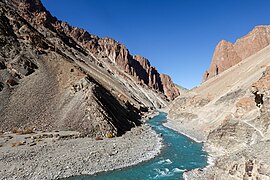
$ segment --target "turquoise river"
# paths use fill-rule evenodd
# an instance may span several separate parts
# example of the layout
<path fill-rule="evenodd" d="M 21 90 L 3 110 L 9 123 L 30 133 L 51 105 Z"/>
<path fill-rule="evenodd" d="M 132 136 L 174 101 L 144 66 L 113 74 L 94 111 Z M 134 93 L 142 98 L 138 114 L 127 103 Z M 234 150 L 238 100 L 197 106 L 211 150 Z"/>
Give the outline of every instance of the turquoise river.
<path fill-rule="evenodd" d="M 153 159 L 146 162 L 141 163 L 135 166 L 130 167 L 98 174 L 93 176 L 83 176 L 68 178 L 68 180 L 126 180 L 124 179 L 131 180 L 147 180 L 158 179 L 167 180 L 182 179 L 182 175 L 184 171 L 189 170 L 196 168 L 202 168 L 208 165 L 207 162 L 207 153 L 203 151 L 203 147 L 201 143 L 198 143 L 179 133 L 162 125 L 166 120 L 166 113 L 161 112 L 159 115 L 151 119 L 147 122 L 157 133 L 161 133 L 163 138 L 165 147 L 163 147 L 162 152 L 158 156 Z"/>

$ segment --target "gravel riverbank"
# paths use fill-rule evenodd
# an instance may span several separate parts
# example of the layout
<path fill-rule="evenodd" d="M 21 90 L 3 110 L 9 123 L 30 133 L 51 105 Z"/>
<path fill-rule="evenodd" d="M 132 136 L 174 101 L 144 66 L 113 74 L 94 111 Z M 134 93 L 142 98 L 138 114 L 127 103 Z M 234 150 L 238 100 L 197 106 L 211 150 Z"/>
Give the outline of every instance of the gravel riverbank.
<path fill-rule="evenodd" d="M 206 139 L 205 138 L 202 134 L 203 133 L 198 132 L 194 130 L 190 130 L 190 128 L 185 128 L 185 126 L 184 125 L 180 123 L 175 120 L 173 120 L 167 119 L 167 122 L 163 124 L 166 127 L 174 130 L 182 134 L 195 141 L 199 143 L 205 142 Z"/>
<path fill-rule="evenodd" d="M 96 140 L 91 138 L 61 139 L 57 141 L 46 139 L 46 143 L 42 140 L 34 145 L 22 145 L 13 147 L 7 145 L 3 145 L 0 148 L 0 179 L 30 179 L 54 179 L 87 174 L 94 174 L 98 172 L 111 170 L 125 167 L 137 164 L 140 162 L 148 160 L 159 154 L 162 147 L 162 138 L 158 135 L 147 125 L 141 125 L 143 126 L 134 128 L 121 137 L 113 138 L 109 138 L 101 140 Z M 2 134 L 0 139 L 6 139 Z"/>

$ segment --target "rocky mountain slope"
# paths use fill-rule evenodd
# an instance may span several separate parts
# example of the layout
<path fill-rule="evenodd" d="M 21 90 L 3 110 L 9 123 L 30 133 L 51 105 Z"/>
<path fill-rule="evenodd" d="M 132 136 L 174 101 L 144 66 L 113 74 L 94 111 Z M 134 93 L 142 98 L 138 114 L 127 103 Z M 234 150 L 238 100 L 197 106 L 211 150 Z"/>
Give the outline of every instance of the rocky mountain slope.
<path fill-rule="evenodd" d="M 196 170 L 185 174 L 186 179 L 247 179 L 270 179 L 270 162 L 268 157 L 270 157 L 270 151 L 268 151 L 270 135 L 269 130 L 270 121 L 269 110 L 270 88 L 269 84 L 270 78 L 270 46 L 265 46 L 260 52 L 256 47 L 256 38 L 261 37 L 260 42 L 268 42 L 267 38 L 258 34 L 254 35 L 253 33 L 264 28 L 264 32 L 269 27 L 257 27 L 253 32 L 244 37 L 244 39 L 250 39 L 251 34 L 254 38 L 254 49 L 251 41 L 238 40 L 236 44 L 242 43 L 243 50 L 239 50 L 242 54 L 238 53 L 241 58 L 240 62 L 230 68 L 226 69 L 217 76 L 210 79 L 190 91 L 174 100 L 169 109 L 169 125 L 180 131 L 192 136 L 201 141 L 205 141 L 206 150 L 216 158 L 213 166 L 202 171 Z M 232 52 L 236 46 L 226 45 L 227 43 L 224 41 L 216 48 L 225 47 Z M 227 56 L 228 64 L 235 64 L 235 52 Z M 259 43 L 263 47 L 263 43 Z M 250 47 L 252 50 L 248 52 Z"/>
<path fill-rule="evenodd" d="M 132 56 L 124 45 L 110 38 L 100 38 L 82 29 L 73 27 L 66 23 L 58 20 L 47 11 L 39 0 L 0 0 L 0 123 L 0 131 L 9 131 L 15 128 L 19 129 L 32 128 L 40 130 L 78 130 L 90 136 L 106 136 L 106 134 L 119 135 L 140 123 L 139 119 L 142 113 L 151 109 L 162 107 L 179 95 L 179 91 L 174 85 L 170 77 L 166 75 L 159 74 L 155 67 L 151 66 L 148 60 L 140 56 Z"/>
<path fill-rule="evenodd" d="M 243 37 L 239 39 L 233 44 L 224 40 L 220 41 L 219 43 L 215 49 L 211 64 L 209 70 L 205 72 L 203 79 L 203 81 L 205 81 L 215 76 L 229 68 L 237 64 L 248 57 L 256 53 L 264 48 L 270 44 L 270 26 L 256 26 L 253 30 Z"/>

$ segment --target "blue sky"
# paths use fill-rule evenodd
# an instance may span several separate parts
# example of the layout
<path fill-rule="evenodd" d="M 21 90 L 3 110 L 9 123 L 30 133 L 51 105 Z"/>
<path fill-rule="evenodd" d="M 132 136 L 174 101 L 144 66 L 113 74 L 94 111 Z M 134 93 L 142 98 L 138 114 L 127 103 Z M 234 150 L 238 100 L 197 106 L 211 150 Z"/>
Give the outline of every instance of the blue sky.
<path fill-rule="evenodd" d="M 152 65 L 157 67 L 160 73 L 168 74 L 173 78 L 174 82 L 187 88 L 191 88 L 201 83 L 202 77 L 205 70 L 208 69 L 215 47 L 221 39 L 233 42 L 238 38 L 248 33 L 255 25 L 266 25 L 270 24 L 270 0 L 228 0 L 224 1 L 220 0 L 120 0 L 42 0 L 43 3 L 50 12 L 59 19 L 67 22 L 74 26 L 80 27 L 100 37 L 109 36 L 126 45 L 132 55 L 139 54 L 149 59 Z"/>

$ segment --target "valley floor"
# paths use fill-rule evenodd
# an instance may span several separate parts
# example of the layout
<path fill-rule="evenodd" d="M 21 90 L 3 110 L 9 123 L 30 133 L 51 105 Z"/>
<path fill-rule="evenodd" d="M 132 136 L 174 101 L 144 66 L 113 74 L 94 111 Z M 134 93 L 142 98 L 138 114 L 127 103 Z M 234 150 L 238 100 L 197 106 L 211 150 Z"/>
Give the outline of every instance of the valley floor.
<path fill-rule="evenodd" d="M 140 162 L 148 160 L 159 154 L 162 147 L 162 138 L 158 135 L 147 125 L 141 125 L 143 126 L 134 128 L 121 137 L 113 138 L 107 138 L 102 140 L 98 140 L 91 138 L 84 138 L 73 136 L 77 139 L 71 138 L 54 140 L 55 135 L 46 135 L 46 138 L 42 138 L 38 141 L 32 142 L 21 142 L 26 144 L 8 143 L 10 136 L 6 134 L 0 135 L 0 145 L 2 142 L 2 147 L 0 147 L 0 179 L 55 179 L 86 174 L 93 174 L 98 172 L 111 170 L 121 168 L 128 166 L 134 165 Z M 15 135 L 18 136 L 27 136 L 25 135 Z"/>

